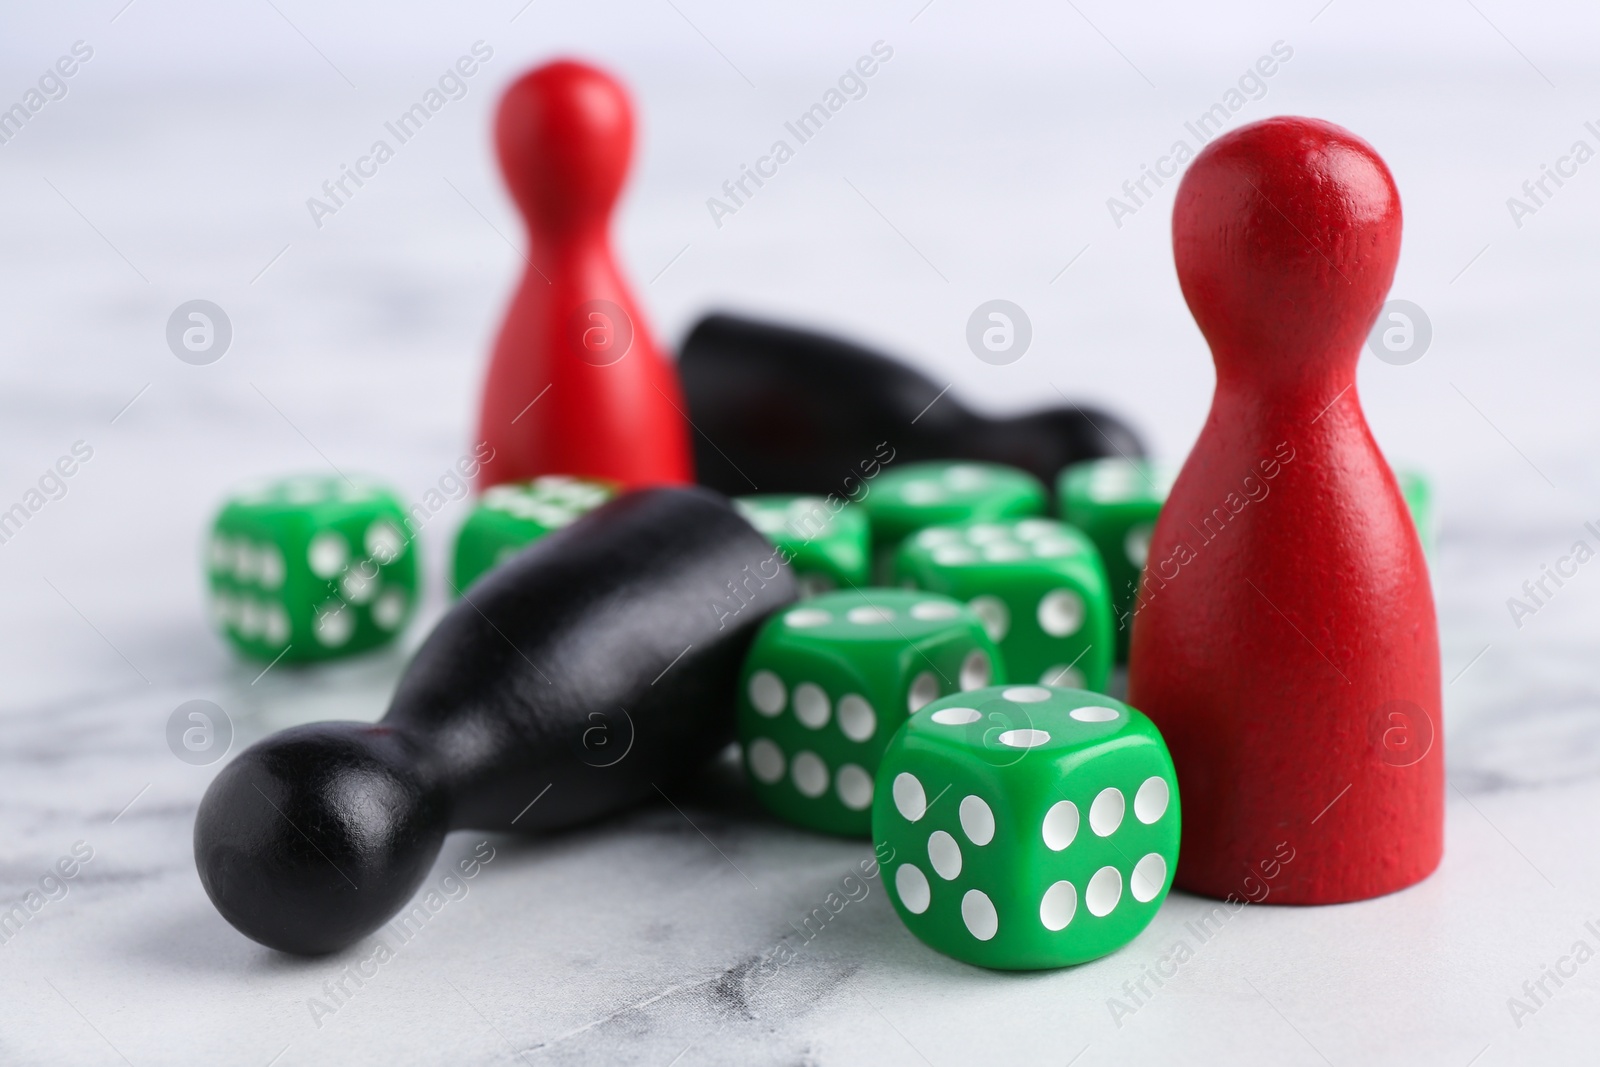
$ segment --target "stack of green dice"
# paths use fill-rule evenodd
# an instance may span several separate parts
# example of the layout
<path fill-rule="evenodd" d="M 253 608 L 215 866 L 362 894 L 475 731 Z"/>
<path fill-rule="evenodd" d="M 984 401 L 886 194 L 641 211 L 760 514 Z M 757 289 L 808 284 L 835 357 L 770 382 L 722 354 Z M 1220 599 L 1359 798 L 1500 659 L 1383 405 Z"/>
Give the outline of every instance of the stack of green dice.
<path fill-rule="evenodd" d="M 916 937 L 958 959 L 1003 970 L 1057 967 L 1090 960 L 1124 945 L 1146 927 L 1167 893 L 1179 846 L 1177 783 L 1164 742 L 1149 719 L 1122 702 L 1088 690 L 1105 688 L 1117 649 L 1112 611 L 1119 590 L 1101 553 L 1115 551 L 1115 579 L 1131 594 L 1166 486 L 1147 466 L 1106 467 L 1062 479 L 1063 507 L 1081 497 L 1091 507 L 1072 511 L 1088 530 L 1041 516 L 1046 493 L 1031 475 L 995 464 L 945 462 L 910 464 L 879 476 L 857 506 L 870 525 L 874 577 L 897 585 L 819 595 L 768 620 L 748 654 L 738 693 L 739 739 L 753 791 L 771 811 L 796 825 L 846 835 L 872 834 L 891 880 L 893 905 Z M 865 582 L 862 532 L 815 522 L 821 498 L 757 497 L 740 503 L 747 517 L 789 555 L 798 574 Z"/>
<path fill-rule="evenodd" d="M 926 528 L 906 539 L 897 552 L 894 574 L 897 581 L 954 597 L 970 605 L 1000 647 L 1010 678 L 1072 688 L 1104 690 L 1114 658 L 1113 622 L 1110 592 L 1098 550 L 1081 531 L 1054 520 L 1032 518 Z"/>
<path fill-rule="evenodd" d="M 870 540 L 867 518 L 860 508 L 847 503 L 836 504 L 821 496 L 766 494 L 737 498 L 734 503 L 741 513 L 783 553 L 786 563 L 792 567 L 803 598 L 840 588 L 855 588 L 868 583 Z"/>
<path fill-rule="evenodd" d="M 967 462 L 933 461 L 905 465 L 880 474 L 861 501 L 870 521 L 874 555 L 874 574 L 886 581 L 892 569 L 894 552 L 905 538 L 924 527 L 982 520 L 997 520 L 1042 515 L 1047 501 L 1044 486 L 1029 473 L 1000 464 Z"/>
<path fill-rule="evenodd" d="M 229 642 L 249 657 L 271 661 L 300 662 L 329 659 L 371 649 L 393 640 L 413 611 L 417 590 L 417 562 L 398 497 L 375 482 L 309 474 L 260 484 L 230 497 L 214 521 L 207 556 L 213 615 Z"/>
<path fill-rule="evenodd" d="M 760 800 L 777 815 L 804 827 L 846 835 L 868 835 L 874 776 L 890 736 L 909 715 L 942 695 L 979 688 L 1006 679 L 997 648 L 976 617 L 956 601 L 935 594 L 889 589 L 827 593 L 773 616 L 761 629 L 745 662 L 738 695 L 739 735 L 752 785 Z"/>
<path fill-rule="evenodd" d="M 452 583 L 458 595 L 489 570 L 520 549 L 616 497 L 619 488 L 611 482 L 560 475 L 544 475 L 527 482 L 499 484 L 485 491 L 458 533 L 454 553 Z"/>
<path fill-rule="evenodd" d="M 1109 583 L 1118 662 L 1127 660 L 1132 611 L 1153 528 L 1173 482 L 1172 472 L 1144 460 L 1104 459 L 1072 465 L 1058 477 L 1058 506 L 1063 520 L 1084 532 L 1098 548 Z"/>

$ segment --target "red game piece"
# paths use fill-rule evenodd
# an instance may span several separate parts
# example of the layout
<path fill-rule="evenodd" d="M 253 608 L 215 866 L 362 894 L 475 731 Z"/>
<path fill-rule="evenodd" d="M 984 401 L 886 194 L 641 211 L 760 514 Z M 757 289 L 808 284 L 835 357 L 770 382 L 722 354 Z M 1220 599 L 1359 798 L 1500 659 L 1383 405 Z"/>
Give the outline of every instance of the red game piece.
<path fill-rule="evenodd" d="M 1159 724 L 1174 758 L 1183 797 L 1183 840 L 1176 885 L 1205 895 L 1298 904 L 1334 903 L 1378 896 L 1420 881 L 1438 865 L 1442 851 L 1444 789 L 1438 637 L 1426 562 L 1395 480 L 1367 427 L 1354 388 L 1357 358 L 1392 281 L 1401 240 L 1401 207 L 1392 176 L 1372 148 L 1349 132 L 1323 121 L 1283 117 L 1251 124 L 1214 141 L 1193 161 L 1177 193 L 1172 224 L 1176 265 L 1184 296 L 1213 353 L 1218 379 L 1211 412 L 1156 524 L 1132 631 L 1128 700 Z"/>
<path fill-rule="evenodd" d="M 628 169 L 633 135 L 632 110 L 624 89 L 604 72 L 574 61 L 558 61 L 533 70 L 511 85 L 500 102 L 495 139 L 506 182 L 528 224 L 528 265 L 498 338 L 485 382 L 479 435 L 494 451 L 479 477 L 479 487 L 552 473 L 612 479 L 628 487 L 692 482 L 692 463 L 676 369 L 659 353 L 614 260 L 608 238 L 609 217 Z"/>

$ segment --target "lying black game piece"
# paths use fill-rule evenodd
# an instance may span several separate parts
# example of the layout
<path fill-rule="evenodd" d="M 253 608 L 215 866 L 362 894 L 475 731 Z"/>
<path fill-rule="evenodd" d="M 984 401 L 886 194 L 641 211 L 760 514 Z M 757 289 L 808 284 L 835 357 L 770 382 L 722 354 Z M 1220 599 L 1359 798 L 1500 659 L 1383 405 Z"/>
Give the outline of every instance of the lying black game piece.
<path fill-rule="evenodd" d="M 1114 456 L 1143 457 L 1144 448 L 1131 428 L 1114 416 L 1088 407 L 1058 406 L 1011 418 L 990 418 L 973 412 L 923 374 L 893 359 L 831 336 L 715 313 L 699 321 L 680 348 L 679 371 L 693 424 L 697 479 L 727 494 L 850 491 L 845 479 L 858 479 L 886 442 L 898 463 L 937 459 L 965 459 L 1009 464 L 1031 472 L 1050 488 L 1062 468 L 1077 461 Z"/>
<path fill-rule="evenodd" d="M 748 646 L 764 617 L 795 599 L 795 583 L 770 544 L 719 496 L 699 488 L 649 489 L 620 498 L 539 541 L 483 578 L 441 621 L 411 662 L 380 723 L 332 722 L 293 727 L 255 744 L 224 768 L 206 792 L 196 818 L 194 840 L 200 878 L 215 907 L 242 933 L 273 948 L 305 955 L 336 951 L 378 928 L 412 897 L 451 829 L 538 831 L 570 826 L 616 810 L 704 763 L 734 736 L 736 678 Z"/>

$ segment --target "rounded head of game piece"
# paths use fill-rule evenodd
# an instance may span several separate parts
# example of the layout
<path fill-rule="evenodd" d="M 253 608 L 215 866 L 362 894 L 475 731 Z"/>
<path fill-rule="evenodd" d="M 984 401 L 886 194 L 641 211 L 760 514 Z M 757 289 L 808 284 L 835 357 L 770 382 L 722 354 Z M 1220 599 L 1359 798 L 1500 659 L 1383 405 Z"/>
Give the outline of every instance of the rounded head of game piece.
<path fill-rule="evenodd" d="M 379 724 L 332 722 L 293 727 L 252 746 L 222 770 L 203 795 L 193 833 L 196 861 L 203 888 L 222 915 L 245 935 L 272 948 L 309 956 L 334 951 L 377 929 L 413 894 L 429 870 L 447 831 L 449 804 L 426 770 L 431 755 L 403 731 Z"/>
<path fill-rule="evenodd" d="M 1367 142 L 1337 125 L 1308 118 L 1278 117 L 1244 126 L 1212 141 L 1192 162 L 1177 192 L 1173 215 L 1175 265 L 1186 301 L 1212 348 L 1222 386 L 1235 375 L 1258 382 L 1315 383 L 1350 372 L 1391 284 L 1399 252 L 1402 219 L 1398 190 L 1384 162 Z"/>
<path fill-rule="evenodd" d="M 508 186 L 534 231 L 545 236 L 572 233 L 605 223 L 628 170 L 633 138 L 633 114 L 627 93 L 619 83 L 597 68 L 568 59 L 546 64 L 522 76 L 506 90 L 499 104 L 495 131 L 497 151 Z"/>

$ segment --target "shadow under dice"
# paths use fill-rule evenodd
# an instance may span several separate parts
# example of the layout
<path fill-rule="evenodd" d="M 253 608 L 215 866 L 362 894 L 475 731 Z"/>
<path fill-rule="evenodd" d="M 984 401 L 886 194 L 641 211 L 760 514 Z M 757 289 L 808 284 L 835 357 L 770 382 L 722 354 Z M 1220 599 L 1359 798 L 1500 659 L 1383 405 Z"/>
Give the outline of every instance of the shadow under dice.
<path fill-rule="evenodd" d="M 875 576 L 886 581 L 891 569 L 895 550 L 906 537 L 928 526 L 1042 515 L 1047 497 L 1043 485 L 1029 473 L 1003 464 L 947 461 L 932 461 L 904 465 L 884 472 L 870 484 L 870 490 L 861 502 L 871 523 Z"/>
<path fill-rule="evenodd" d="M 842 588 L 867 585 L 870 541 L 868 524 L 864 512 L 858 507 L 819 496 L 764 494 L 737 498 L 734 502 L 740 513 L 782 552 L 794 572 L 803 598 Z"/>
<path fill-rule="evenodd" d="M 769 809 L 786 820 L 816 830 L 865 838 L 870 832 L 875 773 L 888 740 L 911 713 L 946 694 L 979 689 L 1005 677 L 997 649 L 976 617 L 954 600 L 936 594 L 885 589 L 827 593 L 772 617 L 758 633 L 741 675 L 738 710 L 740 741 L 753 790 Z"/>
<path fill-rule="evenodd" d="M 379 485 L 332 476 L 302 476 L 266 483 L 230 497 L 214 522 L 208 553 L 208 574 L 214 618 L 232 645 L 247 656 L 272 661 L 299 662 L 329 659 L 364 651 L 387 643 L 399 633 L 413 610 L 417 587 L 417 563 L 398 498 Z"/>
<path fill-rule="evenodd" d="M 879 764 L 872 834 L 883 863 L 894 907 L 911 932 L 934 949 L 966 962 L 998 969 L 1043 969 L 1085 962 L 1125 946 L 1146 927 L 1165 898 L 1178 857 L 1180 816 L 1174 770 L 1165 743 L 1148 717 L 1118 700 L 1080 690 L 1021 685 L 997 686 L 940 699 L 916 713 L 892 739 Z"/>
<path fill-rule="evenodd" d="M 1098 550 L 1081 531 L 1049 519 L 1027 519 L 927 528 L 907 539 L 896 554 L 895 582 L 951 596 L 968 604 L 1000 647 L 1010 679 L 1103 692 L 1114 658 L 1113 618 L 1108 584 Z"/>
<path fill-rule="evenodd" d="M 1173 474 L 1144 460 L 1104 459 L 1076 464 L 1067 468 L 1058 478 L 1058 504 L 1063 520 L 1084 532 L 1100 551 L 1110 588 L 1118 662 L 1126 661 L 1133 608 L 1154 525 L 1173 482 Z"/>
<path fill-rule="evenodd" d="M 491 487 L 482 495 L 457 534 L 451 575 L 456 596 L 466 590 L 473 582 L 520 549 L 616 497 L 619 488 L 611 482 L 560 475 L 545 475 L 527 482 L 505 483 Z"/>

